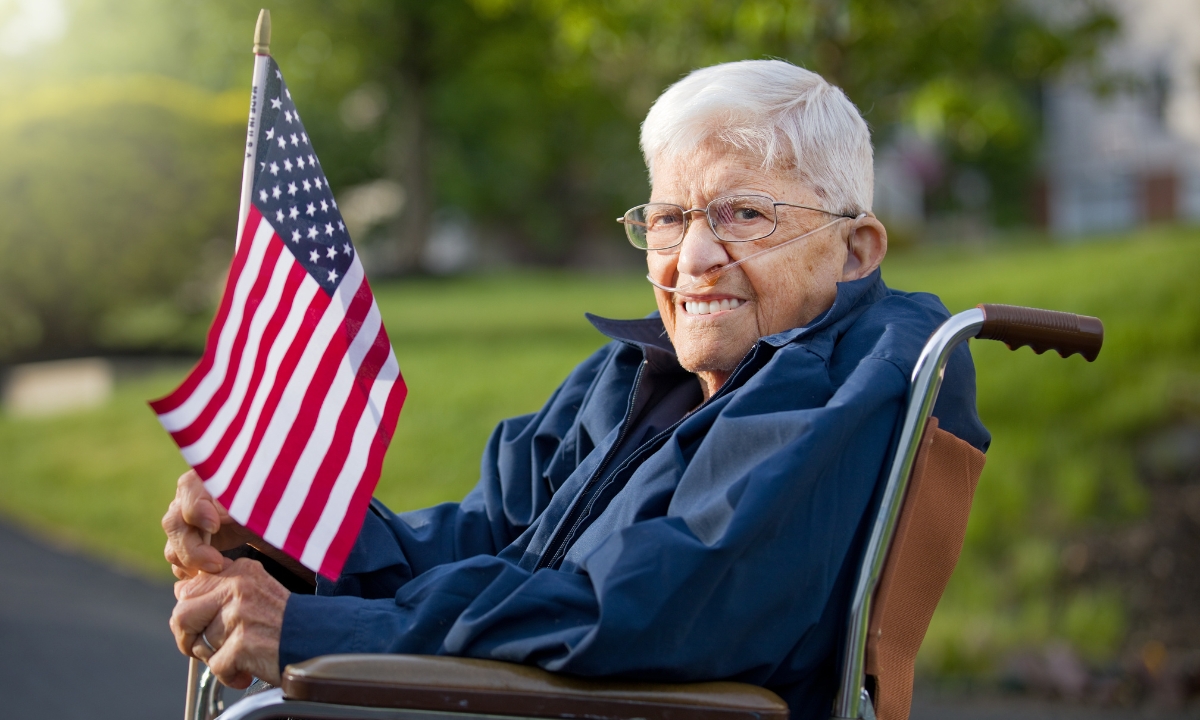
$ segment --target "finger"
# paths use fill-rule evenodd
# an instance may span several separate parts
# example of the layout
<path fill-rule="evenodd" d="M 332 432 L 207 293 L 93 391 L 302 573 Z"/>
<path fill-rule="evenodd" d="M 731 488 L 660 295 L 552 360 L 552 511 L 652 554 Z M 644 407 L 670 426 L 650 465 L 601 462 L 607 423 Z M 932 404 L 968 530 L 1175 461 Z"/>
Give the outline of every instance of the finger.
<path fill-rule="evenodd" d="M 223 566 L 222 572 L 210 573 L 206 572 L 198 573 L 176 584 L 176 596 L 178 600 L 193 599 L 210 593 L 217 592 L 221 593 L 222 598 L 228 597 L 230 588 L 228 578 L 230 573 L 224 572 L 232 567 L 234 562 L 222 556 Z"/>
<path fill-rule="evenodd" d="M 206 547 L 205 539 L 199 529 L 189 524 L 185 519 L 182 510 L 185 500 L 178 495 L 172 502 L 162 520 L 162 526 L 167 536 L 167 543 L 164 549 L 164 557 L 174 565 L 183 567 L 191 571 L 202 570 L 219 572 L 221 565 L 218 551 Z"/>
<path fill-rule="evenodd" d="M 189 656 L 195 656 L 194 648 L 199 636 L 211 623 L 221 608 L 223 599 L 219 592 L 211 592 L 192 597 L 183 597 L 177 601 L 170 620 L 170 626 L 180 652 Z M 194 582 L 194 580 L 178 582 L 177 587 Z"/>
<path fill-rule="evenodd" d="M 244 633 L 241 628 L 234 627 L 230 636 L 218 647 L 218 651 L 207 663 L 221 682 L 229 687 L 240 689 L 248 687 L 256 675 L 255 668 L 257 664 L 254 655 L 246 645 Z"/>
<path fill-rule="evenodd" d="M 201 631 L 192 647 L 194 656 L 209 664 L 212 658 L 225 644 L 226 630 L 220 610 L 208 626 Z"/>
<path fill-rule="evenodd" d="M 179 477 L 177 485 L 177 497 L 180 511 L 185 522 L 191 526 L 212 534 L 216 533 L 220 530 L 222 515 L 212 497 L 204 487 L 201 478 L 193 469 Z"/>
<path fill-rule="evenodd" d="M 162 522 L 168 536 L 167 546 L 164 550 L 164 557 L 173 564 L 194 571 L 219 572 L 223 566 L 222 557 L 219 551 L 208 544 L 200 530 L 184 521 L 181 513 L 168 511 Z"/>

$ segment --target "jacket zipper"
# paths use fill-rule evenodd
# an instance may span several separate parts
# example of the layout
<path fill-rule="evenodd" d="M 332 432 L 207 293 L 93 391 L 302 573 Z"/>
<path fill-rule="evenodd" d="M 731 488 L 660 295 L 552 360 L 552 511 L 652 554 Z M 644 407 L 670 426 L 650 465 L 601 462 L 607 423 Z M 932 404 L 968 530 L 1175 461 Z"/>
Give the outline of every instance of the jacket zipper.
<path fill-rule="evenodd" d="M 643 360 L 635 377 L 635 384 L 621 430 L 615 443 L 610 448 L 600 465 L 590 478 L 577 497 L 569 513 L 535 567 L 535 571 L 553 566 L 566 551 L 566 544 L 573 535 L 582 519 L 583 512 L 590 509 L 592 502 L 581 508 L 588 494 L 603 475 L 604 471 L 624 440 L 630 427 L 644 369 L 649 362 Z M 689 416 L 723 395 L 757 349 L 760 343 L 756 343 L 743 357 L 720 390 L 698 406 Z M 652 444 L 665 434 L 673 432 L 687 416 L 686 415 L 646 443 Z M 627 465 L 641 453 L 635 451 L 621 466 Z"/>
<path fill-rule="evenodd" d="M 643 374 L 648 362 L 643 359 L 635 376 L 634 388 L 629 401 L 626 414 L 623 420 L 621 430 L 616 441 L 610 448 L 601 463 L 580 492 L 566 517 L 535 567 L 535 571 L 549 567 L 554 564 L 565 551 L 565 545 L 580 521 L 583 510 L 580 506 L 620 447 L 630 427 Z"/>

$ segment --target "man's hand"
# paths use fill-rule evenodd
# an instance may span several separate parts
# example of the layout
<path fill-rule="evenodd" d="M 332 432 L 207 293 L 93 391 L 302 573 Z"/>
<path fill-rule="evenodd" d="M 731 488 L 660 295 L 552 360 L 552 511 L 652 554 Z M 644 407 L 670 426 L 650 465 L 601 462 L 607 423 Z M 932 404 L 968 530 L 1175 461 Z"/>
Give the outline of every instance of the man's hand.
<path fill-rule="evenodd" d="M 254 535 L 234 521 L 225 510 L 205 489 L 201 479 L 193 469 L 178 479 L 176 495 L 162 520 L 162 526 L 168 537 L 164 554 L 172 566 L 173 573 L 181 580 L 193 577 L 199 572 L 220 573 L 225 566 L 225 559 L 219 551 L 237 547 L 254 539 Z M 211 535 L 211 540 L 206 539 L 206 534 Z"/>
<path fill-rule="evenodd" d="M 209 666 L 220 681 L 228 686 L 241 689 L 247 687 L 255 676 L 274 685 L 279 685 L 279 646 L 285 608 L 290 593 L 267 573 L 259 562 L 247 559 L 232 561 L 222 557 L 225 567 L 217 574 L 201 573 L 175 583 L 177 603 L 169 623 L 182 654 L 196 657 Z M 201 633 L 217 652 L 213 653 L 201 638 Z"/>

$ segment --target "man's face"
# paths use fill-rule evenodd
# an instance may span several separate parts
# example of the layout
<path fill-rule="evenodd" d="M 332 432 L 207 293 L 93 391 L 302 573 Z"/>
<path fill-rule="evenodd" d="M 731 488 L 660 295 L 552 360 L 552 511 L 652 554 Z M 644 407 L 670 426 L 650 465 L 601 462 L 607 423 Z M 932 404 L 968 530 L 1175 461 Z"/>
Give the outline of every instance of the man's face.
<path fill-rule="evenodd" d="M 713 285 L 674 293 L 655 288 L 658 308 L 683 368 L 700 375 L 706 397 L 715 391 L 759 338 L 806 324 L 832 305 L 847 262 L 847 240 L 853 221 L 843 220 L 802 240 L 738 266 L 719 276 Z M 765 195 L 779 201 L 823 208 L 826 203 L 813 191 L 783 171 L 765 170 L 758 159 L 723 147 L 705 147 L 682 159 L 666 159 L 655 162 L 651 202 L 673 203 L 687 208 L 704 207 L 715 198 L 732 195 Z M 719 243 L 702 213 L 694 213 L 682 244 L 669 250 L 647 252 L 649 274 L 658 284 L 679 288 L 711 271 L 820 227 L 836 217 L 811 210 L 779 206 L 777 230 L 767 238 L 747 243 Z"/>

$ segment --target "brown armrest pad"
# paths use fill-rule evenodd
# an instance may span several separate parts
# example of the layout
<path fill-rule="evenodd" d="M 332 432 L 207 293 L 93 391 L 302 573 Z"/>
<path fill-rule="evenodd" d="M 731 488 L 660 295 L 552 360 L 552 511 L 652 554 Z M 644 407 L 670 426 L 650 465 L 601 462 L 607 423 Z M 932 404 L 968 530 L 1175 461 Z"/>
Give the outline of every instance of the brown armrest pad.
<path fill-rule="evenodd" d="M 676 685 L 587 680 L 550 673 L 537 668 L 502 662 L 454 657 L 366 654 L 362 655 L 329 655 L 286 667 L 281 687 L 290 699 L 339 704 L 553 718 L 588 718 L 592 720 L 683 720 L 788 720 L 787 704 L 775 694 L 761 687 L 733 682 L 714 682 Z"/>

